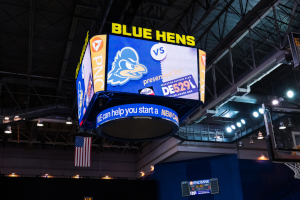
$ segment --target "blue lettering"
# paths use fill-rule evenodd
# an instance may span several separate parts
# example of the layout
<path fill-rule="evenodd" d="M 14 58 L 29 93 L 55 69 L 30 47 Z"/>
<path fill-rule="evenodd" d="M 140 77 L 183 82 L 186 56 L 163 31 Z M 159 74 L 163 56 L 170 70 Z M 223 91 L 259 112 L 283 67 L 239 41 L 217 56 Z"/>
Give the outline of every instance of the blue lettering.
<path fill-rule="evenodd" d="M 163 54 L 164 52 L 163 47 L 160 47 L 160 53 Z"/>
<path fill-rule="evenodd" d="M 152 51 L 156 54 L 154 55 L 158 55 L 158 48 L 156 52 L 154 50 Z"/>

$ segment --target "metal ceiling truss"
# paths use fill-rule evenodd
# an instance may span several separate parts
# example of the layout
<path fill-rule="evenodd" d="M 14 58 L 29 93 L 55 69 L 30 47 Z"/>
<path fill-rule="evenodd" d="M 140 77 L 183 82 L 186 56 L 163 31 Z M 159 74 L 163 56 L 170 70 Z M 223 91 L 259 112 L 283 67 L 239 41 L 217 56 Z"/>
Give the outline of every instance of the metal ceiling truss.
<path fill-rule="evenodd" d="M 272 17 L 275 24 L 279 24 L 277 20 L 278 12 L 276 12 L 282 0 L 269 2 L 261 1 L 252 10 L 248 12 L 235 28 L 218 45 L 219 49 L 214 50 L 208 54 L 208 59 L 206 74 L 206 86 L 207 90 L 205 104 L 198 109 L 195 113 L 191 115 L 187 122 L 190 123 L 197 120 L 206 113 L 206 110 L 211 109 L 223 100 L 230 98 L 233 93 L 237 91 L 237 87 L 243 87 L 250 80 L 260 75 L 266 69 L 271 67 L 266 62 L 262 62 L 264 58 L 273 57 L 273 60 L 277 58 L 277 63 L 284 63 L 284 56 L 286 52 L 284 48 L 287 44 L 286 38 L 292 23 L 295 23 L 293 12 L 289 15 L 288 22 L 288 27 L 282 24 L 278 25 L 278 30 L 274 32 L 274 27 L 268 29 L 264 24 L 268 22 L 271 19 L 266 19 L 266 16 Z M 257 55 L 260 53 L 259 49 L 266 49 L 266 52 L 274 51 L 268 55 L 260 56 Z M 246 65 L 247 69 L 241 70 L 238 66 L 241 65 Z M 295 0 L 293 10 L 295 12 L 298 5 Z M 280 30 L 284 30 L 285 34 L 281 34 Z M 280 41 L 277 40 L 279 34 L 280 38 Z M 246 51 L 244 46 L 248 47 Z M 212 55 L 213 53 L 217 53 L 217 55 Z M 273 62 L 273 68 L 276 62 Z M 272 33 L 269 29 L 273 29 Z M 257 42 L 253 42 L 255 38 Z M 271 38 L 271 35 L 276 37 Z"/>
<path fill-rule="evenodd" d="M 88 29 L 94 34 L 108 33 L 109 22 L 118 22 L 123 24 L 147 27 L 154 29 L 163 29 L 181 34 L 195 35 L 197 47 L 207 52 L 206 88 L 206 96 L 205 105 L 199 108 L 187 119 L 186 124 L 197 122 L 211 109 L 229 99 L 236 93 L 237 87 L 246 87 L 248 83 L 267 71 L 270 67 L 264 59 L 269 58 L 268 63 L 275 63 L 282 62 L 287 44 L 287 34 L 291 31 L 300 26 L 299 2 L 292 0 L 217 0 L 205 1 L 199 0 L 181 1 L 173 0 L 161 1 L 147 0 L 105 1 L 87 2 L 83 1 L 65 2 L 55 1 L 62 9 L 51 9 L 51 1 L 41 4 L 37 1 L 31 0 L 29 5 L 21 4 L 0 3 L 0 7 L 6 18 L 1 21 L 0 26 L 6 23 L 13 24 L 12 30 L 19 30 L 13 32 L 2 28 L 0 33 L 8 39 L 4 42 L 7 47 L 7 52 L 13 52 L 17 57 L 13 57 L 8 53 L 2 55 L 0 87 L 0 113 L 2 117 L 6 114 L 18 112 L 33 118 L 38 118 L 45 115 L 42 110 L 47 110 L 47 114 L 52 114 L 75 117 L 76 109 L 75 81 L 73 75 L 78 60 L 74 58 L 81 50 L 84 38 Z M 38 27 L 36 20 L 37 16 L 44 20 L 44 26 Z M 22 20 L 27 12 L 28 18 L 28 27 Z M 48 30 L 53 30 L 58 36 L 52 37 L 48 34 Z M 15 6 L 13 10 L 9 10 L 4 6 Z M 12 105 L 12 101 L 15 108 L 7 109 L 7 105 Z M 64 143 L 70 139 L 69 135 L 65 137 Z M 38 40 L 40 42 L 39 46 L 34 46 Z M 99 139 L 94 142 L 102 143 Z M 90 23 L 84 23 L 86 19 Z M 19 12 L 13 13 L 14 9 Z M 51 139 L 53 143 L 56 139 Z"/>
<path fill-rule="evenodd" d="M 297 11 L 300 7 L 296 0 L 292 2 L 293 7 L 289 9 L 291 12 L 284 15 L 278 12 L 286 5 L 279 4 L 283 2 L 280 0 L 267 3 L 263 1 L 259 2 L 248 14 L 244 15 L 243 19 L 217 46 L 213 51 L 209 52 L 207 59 L 208 60 L 206 74 L 206 102 L 187 118 L 186 125 L 200 122 L 207 114 L 209 109 L 217 109 L 233 98 L 239 87 L 249 87 L 282 64 L 286 64 L 285 55 L 289 52 L 285 49 L 288 44 L 287 40 L 287 36 L 292 30 L 299 30 L 300 24 L 299 20 L 300 16 Z M 213 136 L 210 140 L 210 134 L 206 133 L 206 138 L 198 132 L 203 130 L 179 132 L 175 135 L 183 140 L 213 141 L 222 142 L 235 142 L 245 137 L 261 127 L 264 126 L 263 122 L 256 124 L 252 124 L 247 125 L 244 131 L 236 132 L 238 134 L 234 136 L 228 135 L 223 139 L 216 140 Z M 284 18 L 286 24 L 277 20 L 277 17 Z M 245 65 L 248 67 L 242 70 L 239 65 Z M 224 127 L 223 129 L 219 131 L 224 131 Z"/>
<path fill-rule="evenodd" d="M 6 142 L 30 144 L 31 148 L 33 148 L 33 145 L 42 145 L 42 148 L 47 148 L 47 144 L 48 145 L 64 146 L 66 148 L 69 146 L 75 146 L 75 141 L 73 133 L 76 131 L 76 125 L 55 124 L 44 122 L 44 127 L 38 127 L 34 124 L 37 122 L 27 122 L 23 121 L 22 123 L 18 123 L 14 126 L 12 126 L 12 134 L 0 134 L 0 141 L 4 141 L 3 142 L 4 147 Z M 93 136 L 92 143 L 92 148 L 109 149 L 114 150 L 119 148 L 122 155 L 127 148 L 136 152 L 140 151 L 144 146 L 143 143 L 139 144 L 136 142 L 126 142 L 106 141 L 105 143 L 105 138 L 101 138 Z"/>

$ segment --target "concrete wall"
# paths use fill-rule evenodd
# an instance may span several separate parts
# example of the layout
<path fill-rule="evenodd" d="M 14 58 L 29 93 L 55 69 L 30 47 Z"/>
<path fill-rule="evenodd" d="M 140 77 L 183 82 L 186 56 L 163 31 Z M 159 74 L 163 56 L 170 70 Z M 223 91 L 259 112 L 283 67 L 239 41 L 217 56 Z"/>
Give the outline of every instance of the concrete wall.
<path fill-rule="evenodd" d="M 119 151 L 112 151 L 108 149 L 101 153 L 92 152 L 91 157 L 92 159 L 90 168 L 80 168 L 74 166 L 74 147 L 68 147 L 65 151 L 63 146 L 48 146 L 44 149 L 39 148 L 39 146 L 31 150 L 26 150 L 22 144 L 16 145 L 9 143 L 5 145 L 7 147 L 0 146 L 0 172 L 4 174 L 16 173 L 17 174 L 43 175 L 47 173 L 50 175 L 62 175 L 73 176 L 77 174 L 81 176 L 100 176 L 123 177 L 136 177 L 136 154 L 132 152 L 124 152 L 121 156 Z"/>
<path fill-rule="evenodd" d="M 114 177 L 140 177 L 141 170 L 146 174 L 151 171 L 151 166 L 156 164 L 170 162 L 215 156 L 235 154 L 240 159 L 244 159 L 259 160 L 261 155 L 264 154 L 266 159 L 268 158 L 267 149 L 265 140 L 258 140 L 254 139 L 254 144 L 249 144 L 249 139 L 243 139 L 244 146 L 235 152 L 235 144 L 210 143 L 204 142 L 183 142 L 172 137 L 162 139 L 149 142 L 143 149 L 141 153 L 127 150 L 121 155 L 119 150 L 112 151 L 106 148 L 104 152 L 100 153 L 92 152 L 92 166 L 89 168 L 82 168 L 74 167 L 74 147 L 68 147 L 65 151 L 63 146 L 57 146 L 47 145 L 44 150 L 38 144 L 33 150 L 25 150 L 25 144 L 20 144 L 6 143 L 7 147 L 0 146 L 0 172 L 4 174 L 12 173 L 37 175 L 40 174 L 71 175 L 92 176 L 106 175 Z"/>

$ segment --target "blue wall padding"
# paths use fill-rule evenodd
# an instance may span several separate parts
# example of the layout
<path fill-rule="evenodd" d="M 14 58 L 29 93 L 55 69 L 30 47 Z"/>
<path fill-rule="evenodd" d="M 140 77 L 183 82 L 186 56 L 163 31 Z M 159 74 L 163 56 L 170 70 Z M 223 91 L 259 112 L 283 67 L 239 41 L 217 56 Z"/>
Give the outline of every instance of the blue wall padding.
<path fill-rule="evenodd" d="M 214 200 L 225 200 L 223 199 L 241 200 L 243 196 L 242 189 L 239 171 L 239 167 L 238 160 L 235 154 L 230 156 L 225 156 L 211 157 L 212 178 L 218 178 L 219 183 L 219 187 L 220 193 L 218 194 L 212 195 L 214 198 Z"/>
<path fill-rule="evenodd" d="M 186 164 L 184 163 L 178 163 L 176 164 L 171 164 L 155 165 L 155 170 L 154 175 L 157 180 L 158 189 L 157 191 L 158 195 L 158 199 L 166 200 L 169 199 L 171 200 L 182 199 L 181 186 L 181 181 L 186 180 Z"/>
<path fill-rule="evenodd" d="M 281 189 L 287 186 L 290 182 L 294 181 L 293 175 L 293 171 L 283 164 L 281 163 L 273 163 L 269 161 L 247 160 L 238 160 L 236 155 L 230 155 L 226 156 L 219 156 L 196 159 L 155 165 L 154 177 L 158 180 L 158 199 L 161 200 L 201 200 L 241 200 L 266 199 Z M 208 194 L 186 197 L 182 197 L 181 188 L 181 181 L 191 181 L 208 179 L 211 178 L 218 178 L 220 194 Z"/>
<path fill-rule="evenodd" d="M 276 193 L 286 187 L 287 187 L 290 182 L 294 181 L 293 175 L 293 171 L 288 168 L 288 167 L 281 163 L 273 163 L 269 161 L 242 160 L 239 160 L 241 178 L 241 182 L 243 193 L 243 200 L 262 199 L 266 199 L 275 193 Z"/>
<path fill-rule="evenodd" d="M 186 174 L 187 180 L 192 180 L 190 181 L 197 180 L 210 179 L 212 175 L 211 164 L 211 163 L 204 160 L 203 161 L 192 163 L 186 164 Z M 199 199 L 204 200 L 214 200 L 213 196 L 211 195 L 207 195 L 201 195 L 191 196 L 186 199 L 191 200 L 195 200 Z"/>
<path fill-rule="evenodd" d="M 155 170 L 154 175 L 158 182 L 158 199 L 161 200 L 171 199 L 174 200 L 199 200 L 197 199 L 206 200 L 222 200 L 226 199 L 231 200 L 241 200 L 243 199 L 239 169 L 238 158 L 237 160 L 236 155 L 230 155 L 228 156 L 220 156 L 175 162 L 155 165 Z M 211 178 L 218 178 L 219 182 L 220 193 L 214 195 L 208 194 L 186 197 L 182 197 L 181 188 L 181 181 L 192 181 L 206 179 Z"/>

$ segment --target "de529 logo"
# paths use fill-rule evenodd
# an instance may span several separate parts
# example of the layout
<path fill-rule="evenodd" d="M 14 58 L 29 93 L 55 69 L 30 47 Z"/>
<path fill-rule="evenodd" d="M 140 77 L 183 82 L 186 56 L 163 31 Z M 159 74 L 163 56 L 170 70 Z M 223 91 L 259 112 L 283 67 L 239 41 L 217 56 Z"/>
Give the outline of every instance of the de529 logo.
<path fill-rule="evenodd" d="M 161 85 L 162 93 L 163 91 L 164 96 L 173 97 L 178 97 L 190 94 L 196 93 L 198 92 L 197 85 L 194 80 L 191 74 L 187 76 L 183 77 L 166 82 Z"/>

